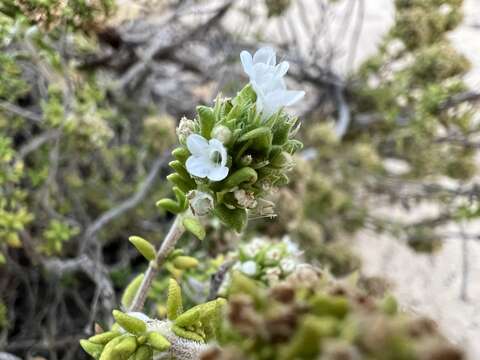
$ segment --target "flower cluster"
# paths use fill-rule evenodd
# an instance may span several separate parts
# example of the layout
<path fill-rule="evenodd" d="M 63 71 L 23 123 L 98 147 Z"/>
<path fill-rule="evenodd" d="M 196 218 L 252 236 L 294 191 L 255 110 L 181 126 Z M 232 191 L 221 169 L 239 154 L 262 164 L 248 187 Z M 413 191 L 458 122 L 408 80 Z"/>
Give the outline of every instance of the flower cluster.
<path fill-rule="evenodd" d="M 284 237 L 281 242 L 273 242 L 267 238 L 257 238 L 238 248 L 238 260 L 231 270 L 238 271 L 251 278 L 262 282 L 269 286 L 274 285 L 291 274 L 300 263 L 302 252 L 298 248 L 288 237 Z M 228 287 L 228 278 L 223 286 Z"/>
<path fill-rule="evenodd" d="M 293 138 L 296 132 L 297 118 L 286 113 L 283 107 L 291 105 L 304 97 L 304 92 L 287 90 L 284 78 L 289 66 L 288 61 L 277 64 L 274 50 L 263 47 L 252 56 L 247 52 L 242 52 L 241 61 L 250 81 L 233 99 L 217 97 L 214 107 L 202 106 L 197 107 L 197 117 L 193 120 L 183 118 L 180 122 L 177 133 L 181 145 L 172 152 L 175 159 L 169 165 L 176 171 L 166 178 L 174 184 L 175 200 L 163 199 L 157 204 L 172 213 L 181 213 L 190 208 L 194 215 L 202 216 L 213 212 L 226 226 L 240 232 L 246 224 L 248 209 L 258 216 L 273 216 L 273 204 L 265 199 L 272 189 L 288 183 L 287 171 L 292 167 L 292 155 L 302 147 L 302 143 Z"/>

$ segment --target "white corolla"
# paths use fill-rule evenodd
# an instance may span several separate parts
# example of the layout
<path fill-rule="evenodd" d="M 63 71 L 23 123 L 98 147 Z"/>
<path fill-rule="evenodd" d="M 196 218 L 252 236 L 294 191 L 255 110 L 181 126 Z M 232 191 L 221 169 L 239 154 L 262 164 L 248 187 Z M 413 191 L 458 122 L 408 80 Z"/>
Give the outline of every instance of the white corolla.
<path fill-rule="evenodd" d="M 258 50 L 253 56 L 247 51 L 242 51 L 240 56 L 244 71 L 249 76 L 250 82 L 257 96 L 257 100 L 256 104 L 258 112 L 261 112 L 264 119 L 268 118 L 282 107 L 290 106 L 302 99 L 305 95 L 305 91 L 299 91 L 287 90 L 285 82 L 283 78 L 286 74 L 289 68 L 289 64 L 286 60 L 276 65 L 276 56 L 275 51 L 271 48 L 266 47 Z"/>
<path fill-rule="evenodd" d="M 215 139 L 206 140 L 205 138 L 197 134 L 192 134 L 188 136 L 186 143 L 191 155 L 186 162 L 186 169 L 191 175 L 202 178 L 208 177 L 207 178 L 212 181 L 220 181 L 227 177 L 229 169 L 226 165 L 227 161 L 227 152 L 225 146 L 219 140 Z"/>

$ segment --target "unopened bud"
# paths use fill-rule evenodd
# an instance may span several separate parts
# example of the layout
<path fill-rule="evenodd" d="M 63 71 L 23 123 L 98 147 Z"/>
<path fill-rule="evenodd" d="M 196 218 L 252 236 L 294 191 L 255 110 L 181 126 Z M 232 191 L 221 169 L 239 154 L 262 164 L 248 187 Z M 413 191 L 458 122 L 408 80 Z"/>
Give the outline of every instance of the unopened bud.
<path fill-rule="evenodd" d="M 218 125 L 213 128 L 211 136 L 213 136 L 211 137 L 217 139 L 224 144 L 228 144 L 232 138 L 232 134 L 231 130 L 227 127 L 223 125 Z"/>
<path fill-rule="evenodd" d="M 181 144 L 185 144 L 186 140 L 188 136 L 194 133 L 195 122 L 192 120 L 185 118 L 187 117 L 182 117 L 176 130 L 177 136 Z"/>

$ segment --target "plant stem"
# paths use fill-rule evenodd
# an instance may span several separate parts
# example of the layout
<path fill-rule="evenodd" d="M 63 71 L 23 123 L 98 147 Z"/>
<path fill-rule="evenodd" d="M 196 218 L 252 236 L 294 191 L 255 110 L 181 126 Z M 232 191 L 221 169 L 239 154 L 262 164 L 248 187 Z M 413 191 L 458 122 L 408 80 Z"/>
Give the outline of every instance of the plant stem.
<path fill-rule="evenodd" d="M 157 252 L 154 260 L 150 261 L 149 266 L 146 272 L 143 280 L 131 304 L 129 311 L 141 311 L 143 307 L 149 290 L 153 281 L 159 270 L 172 250 L 174 249 L 177 242 L 184 232 L 185 230 L 182 224 L 182 216 L 180 213 L 175 219 L 170 228 L 160 248 Z"/>

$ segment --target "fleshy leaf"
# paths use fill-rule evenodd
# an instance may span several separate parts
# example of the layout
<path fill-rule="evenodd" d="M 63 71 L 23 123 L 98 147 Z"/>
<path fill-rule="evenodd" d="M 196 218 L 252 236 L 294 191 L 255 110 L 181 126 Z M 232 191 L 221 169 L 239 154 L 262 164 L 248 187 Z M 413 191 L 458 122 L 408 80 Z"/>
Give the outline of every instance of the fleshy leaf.
<path fill-rule="evenodd" d="M 190 232 L 200 240 L 204 239 L 206 235 L 205 229 L 204 227 L 196 217 L 188 216 L 190 217 L 185 217 L 183 220 L 183 224 L 186 230 Z"/>
<path fill-rule="evenodd" d="M 167 316 L 169 320 L 174 320 L 183 312 L 182 297 L 181 289 L 178 283 L 174 279 L 170 279 L 169 284 L 168 294 L 167 301 Z"/>
<path fill-rule="evenodd" d="M 132 334 L 140 335 L 146 332 L 146 326 L 145 322 L 135 317 L 129 315 L 117 310 L 113 310 L 113 315 L 117 323 L 124 329 Z"/>
<path fill-rule="evenodd" d="M 147 341 L 155 350 L 160 351 L 164 351 L 170 348 L 171 344 L 170 343 L 165 337 L 160 334 L 156 332 L 152 332 L 148 334 Z"/>
<path fill-rule="evenodd" d="M 131 236 L 130 235 L 129 240 L 136 248 L 146 259 L 150 261 L 154 260 L 156 255 L 156 251 L 154 247 L 151 243 L 144 239 L 138 236 Z"/>
<path fill-rule="evenodd" d="M 121 302 L 124 308 L 128 309 L 132 303 L 135 296 L 143 280 L 144 276 L 143 272 L 142 274 L 137 275 L 130 283 L 126 288 L 122 296 Z"/>

